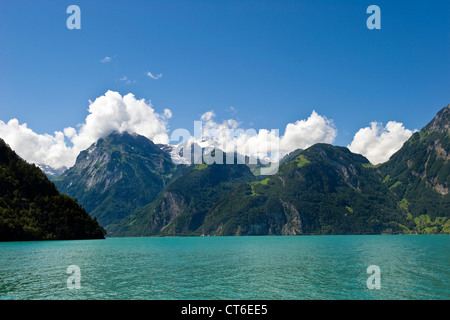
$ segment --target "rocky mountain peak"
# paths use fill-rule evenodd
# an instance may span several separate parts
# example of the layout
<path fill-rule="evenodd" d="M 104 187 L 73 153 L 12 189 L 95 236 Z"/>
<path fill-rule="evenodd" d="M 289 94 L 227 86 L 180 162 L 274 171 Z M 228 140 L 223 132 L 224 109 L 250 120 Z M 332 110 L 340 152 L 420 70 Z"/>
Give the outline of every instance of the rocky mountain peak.
<path fill-rule="evenodd" d="M 108 136 L 99 140 L 84 151 L 80 152 L 75 165 L 53 181 L 60 191 L 77 198 L 84 207 L 106 227 L 118 219 L 128 215 L 138 206 L 144 205 L 152 201 L 169 182 L 176 168 L 169 156 L 150 140 L 143 136 L 135 134 L 114 132 Z"/>
<path fill-rule="evenodd" d="M 450 104 L 448 105 L 438 112 L 434 119 L 424 128 L 428 129 L 431 132 L 436 132 L 444 134 L 449 134 L 450 136 Z"/>

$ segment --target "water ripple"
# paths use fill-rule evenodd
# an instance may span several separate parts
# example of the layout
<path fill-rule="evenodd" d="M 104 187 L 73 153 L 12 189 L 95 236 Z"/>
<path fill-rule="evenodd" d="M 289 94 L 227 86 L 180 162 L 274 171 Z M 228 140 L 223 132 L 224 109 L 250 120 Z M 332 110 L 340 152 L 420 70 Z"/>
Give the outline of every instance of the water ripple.
<path fill-rule="evenodd" d="M 450 259 L 450 236 L 288 236 L 282 237 L 122 238 L 82 241 L 55 241 L 0 243 L 0 299 L 153 299 L 378 299 L 449 299 Z M 367 276 L 366 270 L 369 265 L 379 265 L 381 270 L 381 290 L 369 290 L 366 285 Z M 78 265 L 81 270 L 81 289 L 68 290 L 66 269 L 70 265 Z"/>

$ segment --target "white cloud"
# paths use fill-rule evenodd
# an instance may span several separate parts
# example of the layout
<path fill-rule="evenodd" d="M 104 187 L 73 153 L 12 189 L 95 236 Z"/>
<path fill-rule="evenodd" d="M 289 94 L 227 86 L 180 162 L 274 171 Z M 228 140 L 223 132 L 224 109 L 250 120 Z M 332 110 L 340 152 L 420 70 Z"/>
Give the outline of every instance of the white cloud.
<path fill-rule="evenodd" d="M 248 156 L 263 157 L 269 154 L 272 160 L 277 160 L 288 153 L 300 148 L 304 149 L 316 143 L 331 143 L 335 140 L 337 133 L 332 121 L 314 111 L 307 119 L 288 124 L 285 129 L 284 135 L 280 136 L 281 132 L 275 129 L 268 130 L 264 129 L 256 130 L 251 128 L 247 129 L 241 128 L 239 123 L 235 120 L 229 119 L 219 123 L 214 120 L 216 115 L 213 111 L 209 111 L 201 115 L 202 125 L 202 137 L 195 137 L 191 136 L 188 143 L 196 143 L 203 147 L 216 147 L 226 152 L 238 152 Z"/>
<path fill-rule="evenodd" d="M 100 60 L 101 62 L 102 63 L 107 63 L 112 61 L 112 57 L 107 56 Z"/>
<path fill-rule="evenodd" d="M 136 133 L 144 136 L 156 143 L 169 144 L 169 139 L 167 122 L 173 115 L 170 109 L 165 108 L 161 114 L 155 112 L 150 102 L 143 99 L 137 99 L 132 93 L 122 96 L 117 92 L 107 90 L 105 94 L 89 102 L 88 114 L 82 124 L 49 134 L 37 134 L 27 127 L 26 123 L 20 124 L 17 119 L 13 119 L 6 123 L 0 121 L 0 136 L 23 158 L 29 162 L 46 165 L 56 169 L 73 166 L 80 151 L 84 150 L 99 139 L 107 136 L 114 131 Z M 282 130 L 272 129 L 263 129 L 259 130 L 242 128 L 240 123 L 233 119 L 216 122 L 214 111 L 209 111 L 200 116 L 203 133 L 201 137 L 190 135 L 189 143 L 196 142 L 203 147 L 212 146 L 217 147 L 226 152 L 237 152 L 250 156 L 265 157 L 269 152 L 272 159 L 276 160 L 286 154 L 299 148 L 306 148 L 316 143 L 332 143 L 338 133 L 332 121 L 314 111 L 308 118 L 287 124 L 282 135 Z"/>
<path fill-rule="evenodd" d="M 214 112 L 212 111 L 207 111 L 209 112 L 205 112 L 202 116 L 201 114 L 201 120 L 207 123 L 210 121 L 216 116 Z M 215 125 L 216 125 L 216 123 L 212 123 Z"/>
<path fill-rule="evenodd" d="M 160 79 L 163 75 L 162 73 L 157 74 L 159 75 L 154 76 L 151 72 L 147 72 L 146 75 L 151 78 L 156 80 Z"/>
<path fill-rule="evenodd" d="M 23 158 L 29 162 L 47 165 L 55 169 L 65 166 L 72 167 L 79 152 L 87 148 L 99 139 L 107 136 L 115 131 L 136 133 L 145 136 L 154 142 L 167 144 L 169 140 L 167 133 L 167 125 L 166 120 L 171 111 L 165 108 L 164 115 L 156 113 L 151 104 L 143 99 L 139 100 L 131 93 L 123 96 L 116 92 L 109 91 L 89 104 L 88 114 L 84 123 L 80 125 L 78 130 L 71 127 L 65 128 L 63 132 L 57 131 L 53 135 L 45 134 L 37 134 L 27 127 L 26 123 L 20 125 L 18 119 L 13 119 L 6 123 L 0 120 L 0 136 Z"/>
<path fill-rule="evenodd" d="M 405 141 L 407 141 L 416 130 L 411 131 L 405 128 L 402 123 L 394 121 L 389 121 L 384 128 L 381 123 L 376 122 L 372 122 L 370 127 L 361 128 L 355 135 L 351 144 L 347 146 L 352 152 L 364 155 L 372 164 L 377 164 L 385 162 L 397 151 L 402 147 Z"/>
<path fill-rule="evenodd" d="M 108 135 L 114 131 L 123 132 L 127 131 L 139 134 L 145 136 L 156 143 L 168 143 L 168 138 L 165 118 L 154 111 L 150 102 L 147 103 L 144 99 L 137 100 L 134 95 L 130 93 L 122 97 L 118 92 L 108 91 L 102 96 L 97 98 L 89 107 L 89 114 L 86 118 L 84 123 L 79 130 L 77 135 L 73 136 L 71 140 L 74 145 L 84 149 L 97 140 Z"/>
<path fill-rule="evenodd" d="M 127 84 L 131 84 L 132 82 L 132 81 L 125 76 L 122 77 L 118 80 L 125 82 Z M 135 79 L 133 82 L 133 83 L 136 83 Z"/>
<path fill-rule="evenodd" d="M 41 135 L 34 132 L 28 128 L 26 123 L 22 124 L 16 119 L 12 119 L 6 123 L 0 120 L 0 137 L 5 140 L 16 153 L 27 161 L 32 163 L 45 164 L 51 167 L 58 169 L 62 167 L 71 165 L 78 153 L 75 149 L 67 146 L 65 140 L 65 133 L 58 131 L 52 135 L 46 134 Z M 71 129 L 65 130 L 69 135 L 73 133 Z"/>
<path fill-rule="evenodd" d="M 332 121 L 323 116 L 320 115 L 314 110 L 307 120 L 299 120 L 294 123 L 290 123 L 286 126 L 285 133 L 280 142 L 280 149 L 286 152 L 290 152 L 297 149 L 305 149 L 314 144 L 319 142 L 331 144 L 335 139 L 337 135 L 337 131 Z"/>
<path fill-rule="evenodd" d="M 65 136 L 69 138 L 70 139 L 76 135 L 77 133 L 75 129 L 71 127 L 68 127 L 63 130 Z"/>

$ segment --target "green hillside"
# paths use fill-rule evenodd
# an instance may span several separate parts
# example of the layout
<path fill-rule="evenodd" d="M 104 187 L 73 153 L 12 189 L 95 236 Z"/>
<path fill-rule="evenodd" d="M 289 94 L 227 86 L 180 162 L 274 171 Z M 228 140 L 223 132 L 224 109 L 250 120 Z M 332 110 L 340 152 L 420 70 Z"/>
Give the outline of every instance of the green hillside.
<path fill-rule="evenodd" d="M 347 149 L 324 144 L 317 144 L 301 152 L 295 157 L 281 165 L 278 173 L 261 181 L 241 185 L 233 190 L 210 210 L 202 227 L 203 233 L 216 235 L 301 234 L 365 234 L 402 231 L 397 221 L 403 221 L 402 212 L 395 207 L 395 202 L 388 190 L 380 181 L 375 171 L 369 167 L 367 159 L 359 155 L 353 154 Z"/>
<path fill-rule="evenodd" d="M 236 165 L 200 164 L 190 166 L 186 172 L 172 182 L 155 202 L 138 210 L 131 216 L 121 223 L 121 227 L 112 230 L 114 235 L 136 236 L 155 235 L 199 235 L 199 229 L 203 223 L 206 215 L 213 206 L 236 185 L 246 182 L 255 181 L 255 177 L 246 165 Z"/>
<path fill-rule="evenodd" d="M 71 239 L 99 239 L 104 238 L 104 231 L 95 220 L 91 218 L 88 214 L 77 202 L 66 195 L 59 194 L 53 183 L 48 180 L 46 176 L 39 168 L 24 161 L 0 138 L 0 241 L 7 241 Z"/>
<path fill-rule="evenodd" d="M 415 221 L 415 232 L 436 233 L 441 231 L 450 232 L 450 224 L 448 220 L 450 216 L 450 196 L 449 192 L 450 180 L 450 105 L 440 111 L 432 121 L 420 131 L 415 133 L 390 160 L 379 167 L 379 171 L 384 183 L 394 196 L 400 209 L 409 216 L 409 220 Z"/>

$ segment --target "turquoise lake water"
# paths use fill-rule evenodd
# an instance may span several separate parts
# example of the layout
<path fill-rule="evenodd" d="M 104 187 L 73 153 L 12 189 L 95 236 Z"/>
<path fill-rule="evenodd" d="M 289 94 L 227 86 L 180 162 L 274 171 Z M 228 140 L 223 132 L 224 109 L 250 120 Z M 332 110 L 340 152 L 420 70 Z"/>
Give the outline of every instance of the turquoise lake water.
<path fill-rule="evenodd" d="M 450 299 L 450 236 L 444 235 L 384 235 L 366 236 L 281 236 L 247 237 L 178 237 L 156 238 L 109 238 L 104 240 L 22 242 L 0 243 L 0 299 L 94 299 L 98 300 L 121 299 L 169 300 L 202 299 L 251 300 L 334 299 Z M 367 269 L 371 264 L 380 267 L 380 289 L 369 289 L 367 285 L 368 274 Z M 74 264 L 80 268 L 80 289 L 69 289 L 67 267 Z"/>

